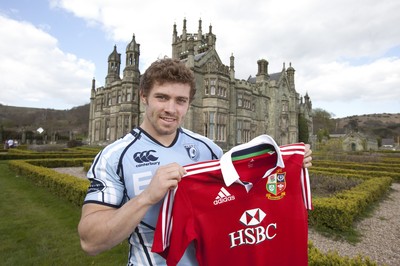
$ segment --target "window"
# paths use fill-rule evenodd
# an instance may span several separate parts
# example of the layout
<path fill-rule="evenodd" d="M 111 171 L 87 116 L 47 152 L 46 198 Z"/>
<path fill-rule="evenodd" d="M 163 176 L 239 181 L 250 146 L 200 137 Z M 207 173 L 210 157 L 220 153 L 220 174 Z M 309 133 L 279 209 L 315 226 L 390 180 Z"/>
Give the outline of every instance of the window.
<path fill-rule="evenodd" d="M 227 91 L 228 83 L 222 80 L 219 80 L 218 83 L 218 89 L 217 94 L 218 96 L 226 98 L 227 96 Z"/>
<path fill-rule="evenodd" d="M 218 141 L 226 141 L 227 137 L 226 138 L 227 132 L 227 114 L 215 112 L 216 111 L 211 111 L 209 112 L 205 112 L 204 115 L 204 122 L 205 120 L 203 131 L 204 129 L 204 135 L 213 140 Z"/>
<path fill-rule="evenodd" d="M 206 79 L 204 80 L 205 84 L 205 93 L 204 91 L 205 95 L 207 95 L 209 94 L 209 84 L 208 79 Z"/>
<path fill-rule="evenodd" d="M 251 133 L 250 131 L 251 125 L 250 121 L 244 121 L 243 136 L 242 135 L 243 139 L 243 142 L 247 142 L 251 140 Z"/>
<path fill-rule="evenodd" d="M 96 121 L 95 124 L 95 130 L 94 137 L 94 141 L 99 141 L 100 139 L 100 121 Z"/>
<path fill-rule="evenodd" d="M 210 112 L 209 115 L 209 138 L 212 140 L 214 140 L 214 136 L 215 120 L 215 112 Z"/>
<path fill-rule="evenodd" d="M 211 86 L 210 87 L 210 91 L 211 95 L 215 95 L 216 93 L 216 79 L 211 79 L 210 82 Z"/>
<path fill-rule="evenodd" d="M 130 117 L 131 116 L 128 115 L 124 116 L 124 134 L 129 133 L 130 129 L 130 124 L 129 126 L 130 121 Z"/>
<path fill-rule="evenodd" d="M 227 116 L 224 114 L 220 113 L 218 114 L 217 129 L 217 140 L 220 141 L 226 141 L 226 128 Z"/>
<path fill-rule="evenodd" d="M 108 93 L 107 96 L 107 106 L 113 105 L 112 104 L 112 100 L 111 93 Z"/>
<path fill-rule="evenodd" d="M 241 120 L 237 120 L 237 137 L 236 142 L 239 143 L 237 144 L 242 143 L 242 137 L 241 132 L 242 134 L 242 122 Z"/>
<path fill-rule="evenodd" d="M 102 107 L 102 99 L 97 99 L 96 102 L 96 109 L 95 107 L 96 111 L 100 111 Z"/>
<path fill-rule="evenodd" d="M 106 136 L 106 140 L 110 140 L 110 121 L 108 120 L 107 119 L 105 124 L 106 124 L 105 130 Z"/>
<path fill-rule="evenodd" d="M 288 112 L 289 110 L 289 106 L 288 101 L 284 100 L 286 101 L 282 101 L 282 111 L 284 112 Z"/>
<path fill-rule="evenodd" d="M 238 103 L 237 103 L 239 107 L 242 107 L 243 105 L 243 96 L 240 92 L 237 96 Z"/>
<path fill-rule="evenodd" d="M 251 122 L 249 121 L 238 120 L 237 123 L 237 138 L 236 140 L 238 144 L 247 142 L 251 140 L 251 129 L 250 131 L 251 126 Z"/>

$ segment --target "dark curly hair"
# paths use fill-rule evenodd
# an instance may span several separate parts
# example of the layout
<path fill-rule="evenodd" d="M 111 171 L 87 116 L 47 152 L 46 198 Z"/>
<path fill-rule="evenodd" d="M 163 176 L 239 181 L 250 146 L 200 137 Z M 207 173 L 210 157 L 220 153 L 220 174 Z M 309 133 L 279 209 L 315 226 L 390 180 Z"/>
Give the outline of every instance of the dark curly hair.
<path fill-rule="evenodd" d="M 166 58 L 162 58 L 164 59 L 159 59 L 151 64 L 141 77 L 140 80 L 140 89 L 143 95 L 147 96 L 152 88 L 156 83 L 160 85 L 169 82 L 187 84 L 190 86 L 190 102 L 192 101 L 196 92 L 194 75 L 192 71 L 182 62 L 176 59 Z"/>

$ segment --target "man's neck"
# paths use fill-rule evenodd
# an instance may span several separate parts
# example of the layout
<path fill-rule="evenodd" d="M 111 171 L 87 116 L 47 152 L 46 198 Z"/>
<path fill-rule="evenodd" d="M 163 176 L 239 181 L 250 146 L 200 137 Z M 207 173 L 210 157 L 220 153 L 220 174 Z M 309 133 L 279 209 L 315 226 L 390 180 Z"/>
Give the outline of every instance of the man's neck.
<path fill-rule="evenodd" d="M 147 135 L 151 137 L 152 139 L 156 141 L 162 145 L 166 147 L 168 147 L 172 144 L 176 137 L 179 129 L 174 132 L 173 134 L 159 134 L 153 130 L 149 130 L 145 125 L 141 124 L 140 127 L 143 131 L 145 131 Z"/>

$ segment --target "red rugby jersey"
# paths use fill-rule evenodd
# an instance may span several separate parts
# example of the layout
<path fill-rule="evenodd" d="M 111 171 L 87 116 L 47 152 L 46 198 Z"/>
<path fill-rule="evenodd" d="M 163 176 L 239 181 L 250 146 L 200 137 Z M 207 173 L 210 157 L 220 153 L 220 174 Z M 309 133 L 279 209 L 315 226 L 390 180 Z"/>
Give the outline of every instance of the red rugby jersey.
<path fill-rule="evenodd" d="M 186 166 L 187 174 L 180 182 L 177 189 L 168 193 L 159 214 L 152 251 L 159 253 L 166 258 L 168 265 L 176 265 L 190 242 L 194 241 L 197 259 L 200 265 L 308 265 L 307 243 L 308 235 L 307 210 L 312 208 L 307 169 L 302 168 L 305 146 L 301 143 L 278 147 L 274 140 L 266 135 L 262 135 L 245 144 L 234 147 L 220 159 Z"/>

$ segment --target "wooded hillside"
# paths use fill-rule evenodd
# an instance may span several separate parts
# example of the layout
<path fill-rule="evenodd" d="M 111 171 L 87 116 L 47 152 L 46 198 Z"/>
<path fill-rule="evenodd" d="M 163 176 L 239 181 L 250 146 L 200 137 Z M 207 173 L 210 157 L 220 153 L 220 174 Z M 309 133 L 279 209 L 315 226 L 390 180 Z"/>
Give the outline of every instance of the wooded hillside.
<path fill-rule="evenodd" d="M 89 112 L 89 104 L 78 106 L 68 110 L 45 109 L 8 106 L 0 105 L 0 133 L 2 132 L 2 138 L 13 138 L 20 139 L 19 134 L 23 131 L 35 133 L 39 127 L 43 128 L 49 134 L 56 132 L 61 136 L 68 137 L 70 132 L 82 139 L 86 138 L 88 134 Z M 321 129 L 327 129 L 330 134 L 344 134 L 353 131 L 357 131 L 375 138 L 392 138 L 396 140 L 400 135 L 400 113 L 396 114 L 384 114 L 353 116 L 335 119 L 330 117 L 321 119 L 317 114 L 314 118 L 314 134 Z"/>

